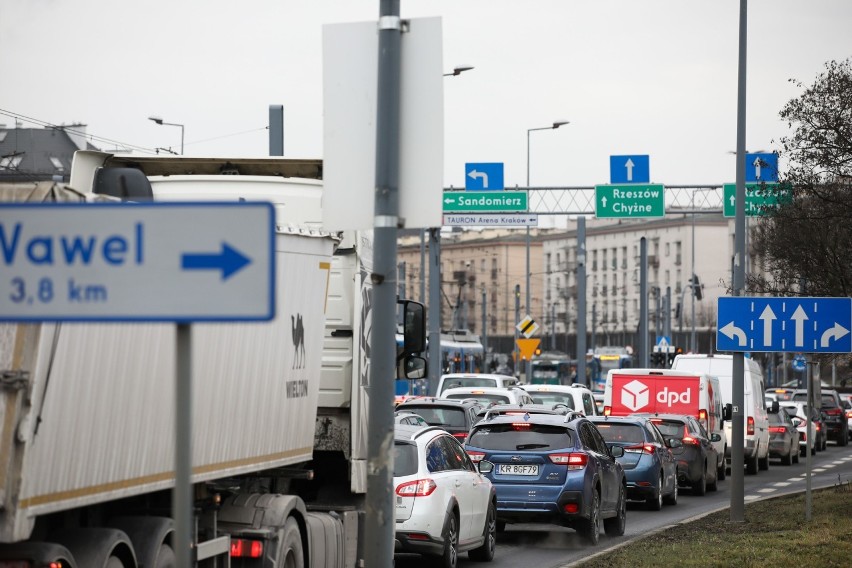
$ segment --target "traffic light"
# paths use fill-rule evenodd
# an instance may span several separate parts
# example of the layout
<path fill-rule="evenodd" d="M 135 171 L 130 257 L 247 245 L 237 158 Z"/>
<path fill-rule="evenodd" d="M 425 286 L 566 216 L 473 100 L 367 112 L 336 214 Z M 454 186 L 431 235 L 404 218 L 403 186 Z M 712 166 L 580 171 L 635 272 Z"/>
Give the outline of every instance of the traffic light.
<path fill-rule="evenodd" d="M 691 283 L 693 291 L 693 294 L 696 300 L 701 301 L 703 298 L 703 287 L 700 283 L 698 275 L 693 274 L 691 279 Z"/>

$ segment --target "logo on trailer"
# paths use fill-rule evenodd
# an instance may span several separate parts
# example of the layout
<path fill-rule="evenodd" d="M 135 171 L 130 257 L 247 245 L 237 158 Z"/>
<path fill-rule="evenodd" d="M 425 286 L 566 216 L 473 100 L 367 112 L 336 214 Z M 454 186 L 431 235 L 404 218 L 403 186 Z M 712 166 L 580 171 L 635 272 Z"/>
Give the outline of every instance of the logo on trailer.
<path fill-rule="evenodd" d="M 636 379 L 625 385 L 622 390 L 621 397 L 621 403 L 627 408 L 634 412 L 647 405 L 650 401 L 649 394 L 649 387 Z"/>
<path fill-rule="evenodd" d="M 665 404 L 671 407 L 676 403 L 689 404 L 691 401 L 691 389 L 687 388 L 684 392 L 680 393 L 672 391 L 670 392 L 668 387 L 666 387 L 657 393 L 656 398 L 658 403 Z"/>

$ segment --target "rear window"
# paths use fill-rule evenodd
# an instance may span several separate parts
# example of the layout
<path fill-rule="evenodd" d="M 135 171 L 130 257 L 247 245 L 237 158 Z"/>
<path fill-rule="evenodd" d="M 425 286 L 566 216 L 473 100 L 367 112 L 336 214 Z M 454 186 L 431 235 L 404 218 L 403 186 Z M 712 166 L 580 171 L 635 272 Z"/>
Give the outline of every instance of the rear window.
<path fill-rule="evenodd" d="M 627 443 L 643 443 L 645 440 L 643 429 L 638 425 L 632 424 L 626 424 L 604 423 L 595 422 L 595 425 L 598 429 L 606 442 Z"/>
<path fill-rule="evenodd" d="M 452 388 L 463 387 L 498 387 L 496 379 L 484 378 L 453 378 L 445 380 L 443 384 L 442 391 Z"/>
<path fill-rule="evenodd" d="M 569 394 L 565 393 L 543 392 L 530 392 L 529 395 L 535 403 L 551 406 L 555 404 L 565 404 L 569 409 L 574 410 L 573 397 Z"/>
<path fill-rule="evenodd" d="M 515 424 L 507 423 L 479 427 L 475 429 L 467 443 L 471 446 L 488 450 L 519 451 L 544 451 L 574 447 L 573 431 L 565 427 L 525 423 Z"/>
<path fill-rule="evenodd" d="M 496 394 L 472 393 L 468 394 L 464 393 L 448 395 L 446 398 L 452 400 L 461 400 L 472 399 L 487 404 L 493 402 L 503 404 L 507 404 L 511 402 L 508 396 Z"/>
<path fill-rule="evenodd" d="M 465 412 L 464 408 L 445 408 L 430 406 L 423 406 L 405 405 L 403 408 L 407 411 L 411 411 L 423 417 L 429 425 L 444 427 L 466 427 Z"/>
<path fill-rule="evenodd" d="M 821 396 L 821 404 L 823 408 L 831 408 L 836 406 L 836 402 L 834 396 L 826 393 Z M 807 393 L 797 393 L 793 395 L 792 400 L 796 402 L 807 402 Z"/>
<path fill-rule="evenodd" d="M 417 472 L 417 449 L 416 445 L 409 443 L 396 441 L 395 444 L 394 467 L 393 476 L 398 477 L 413 475 Z"/>
<path fill-rule="evenodd" d="M 685 425 L 681 422 L 677 421 L 661 420 L 660 421 L 654 420 L 652 421 L 664 437 L 682 439 L 684 435 Z"/>

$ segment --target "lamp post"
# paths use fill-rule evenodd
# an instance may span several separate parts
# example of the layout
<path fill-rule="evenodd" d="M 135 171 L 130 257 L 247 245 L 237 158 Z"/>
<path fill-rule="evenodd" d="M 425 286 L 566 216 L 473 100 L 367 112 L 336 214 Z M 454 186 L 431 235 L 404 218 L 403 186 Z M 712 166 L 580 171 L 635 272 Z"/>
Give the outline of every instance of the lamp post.
<path fill-rule="evenodd" d="M 184 125 L 175 123 L 164 122 L 163 118 L 156 116 L 152 116 L 147 118 L 159 125 L 167 125 L 180 127 L 181 131 L 181 149 L 180 154 L 183 155 L 184 153 Z"/>
<path fill-rule="evenodd" d="M 530 133 L 533 131 L 556 129 L 563 125 L 569 124 L 568 120 L 559 120 L 554 122 L 551 126 L 537 128 L 527 129 L 527 157 L 526 180 L 527 189 L 530 183 Z M 530 298 L 531 294 L 530 289 L 530 229 L 528 226 L 526 232 L 526 311 L 529 313 L 531 309 L 530 302 Z"/>

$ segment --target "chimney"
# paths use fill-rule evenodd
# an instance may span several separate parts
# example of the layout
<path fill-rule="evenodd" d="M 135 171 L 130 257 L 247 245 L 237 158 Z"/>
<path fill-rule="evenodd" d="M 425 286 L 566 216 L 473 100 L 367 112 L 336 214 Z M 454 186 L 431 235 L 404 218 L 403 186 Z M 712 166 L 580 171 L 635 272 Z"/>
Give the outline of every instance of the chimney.
<path fill-rule="evenodd" d="M 61 126 L 78 150 L 83 150 L 87 149 L 86 132 L 86 124 L 71 124 Z"/>

